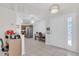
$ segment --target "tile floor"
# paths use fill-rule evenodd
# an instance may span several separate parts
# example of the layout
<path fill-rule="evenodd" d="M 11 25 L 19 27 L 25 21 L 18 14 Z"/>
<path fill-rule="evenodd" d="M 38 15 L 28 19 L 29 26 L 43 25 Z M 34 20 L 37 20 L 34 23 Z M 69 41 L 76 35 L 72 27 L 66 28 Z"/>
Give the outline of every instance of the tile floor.
<path fill-rule="evenodd" d="M 79 56 L 79 54 L 77 53 L 76 53 L 66 50 L 53 46 L 47 45 L 45 45 L 45 43 L 37 40 L 29 39 L 25 39 L 25 49 L 26 47 L 25 52 L 26 52 L 25 56 Z M 4 56 L 3 52 L 0 51 L 0 56 Z"/>
<path fill-rule="evenodd" d="M 26 52 L 25 56 L 79 56 L 79 54 L 77 53 L 72 52 L 67 50 L 56 47 L 47 45 L 44 45 L 46 44 L 42 42 L 37 40 L 30 39 L 26 39 L 25 42 L 26 50 L 25 48 Z"/>
<path fill-rule="evenodd" d="M 0 56 L 4 56 L 4 54 L 0 49 Z"/>

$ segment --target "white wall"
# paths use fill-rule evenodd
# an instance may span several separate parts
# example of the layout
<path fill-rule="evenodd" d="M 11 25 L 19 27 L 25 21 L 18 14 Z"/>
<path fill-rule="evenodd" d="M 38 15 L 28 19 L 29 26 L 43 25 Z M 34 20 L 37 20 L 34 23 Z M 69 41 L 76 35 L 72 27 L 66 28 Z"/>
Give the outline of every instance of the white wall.
<path fill-rule="evenodd" d="M 77 43 L 76 41 L 77 45 L 77 47 L 76 45 L 78 52 L 79 50 L 79 14 L 77 12 L 76 21 L 77 21 L 76 24 L 76 30 L 77 36 L 76 34 L 77 38 Z"/>
<path fill-rule="evenodd" d="M 20 17 L 18 13 L 16 13 L 16 25 L 19 27 L 16 28 L 16 32 L 20 34 L 21 34 L 21 25 L 23 22 L 22 18 Z"/>
<path fill-rule="evenodd" d="M 63 46 L 63 47 L 67 47 L 65 45 L 66 44 L 66 39 L 65 36 L 66 36 L 66 33 L 65 33 L 65 27 L 66 27 L 64 17 L 63 15 L 62 16 L 60 15 L 55 18 L 55 17 L 53 18 L 52 16 L 51 19 L 49 21 L 50 21 L 49 24 L 50 24 L 51 34 L 49 34 L 47 36 L 50 35 L 51 38 L 49 39 L 49 37 L 47 39 L 49 42 L 46 41 L 46 44 L 55 45 L 56 46 L 62 47 Z M 65 40 L 64 39 L 65 39 Z M 49 40 L 50 40 L 50 41 Z"/>
<path fill-rule="evenodd" d="M 16 22 L 16 16 L 15 12 L 12 11 L 6 8 L 4 8 L 0 6 L 0 38 L 3 38 L 3 42 L 5 39 L 4 37 L 6 36 L 4 34 L 7 29 L 11 29 L 15 30 L 15 29 L 16 25 L 15 27 L 16 23 L 15 20 Z"/>
<path fill-rule="evenodd" d="M 44 20 L 40 20 L 36 22 L 33 24 L 33 34 L 36 34 L 34 33 L 38 32 L 46 33 L 46 21 Z"/>
<path fill-rule="evenodd" d="M 52 18 L 50 19 L 48 24 L 51 30 L 51 33 L 48 35 L 47 33 L 46 38 L 46 44 L 55 46 L 68 49 L 76 52 L 79 52 L 77 48 L 78 48 L 78 41 L 77 43 L 78 40 L 77 31 L 78 33 L 77 29 L 77 25 L 78 27 L 77 22 L 77 17 L 76 19 L 77 14 L 75 13 L 66 13 L 68 14 L 63 14 L 62 16 L 62 14 L 54 17 L 50 17 Z M 72 16 L 73 20 L 73 33 L 72 46 L 68 46 L 68 39 L 67 32 L 68 34 L 67 29 L 67 18 L 68 16 Z M 48 22 L 48 21 L 47 20 L 47 22 Z"/>

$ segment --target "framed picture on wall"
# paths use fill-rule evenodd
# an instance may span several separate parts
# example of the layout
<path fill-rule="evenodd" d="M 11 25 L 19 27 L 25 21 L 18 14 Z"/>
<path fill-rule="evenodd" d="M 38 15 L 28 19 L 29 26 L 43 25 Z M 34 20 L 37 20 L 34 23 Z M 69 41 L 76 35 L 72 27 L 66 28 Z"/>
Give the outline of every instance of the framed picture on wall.
<path fill-rule="evenodd" d="M 48 27 L 46 28 L 47 34 L 50 34 L 50 27 Z"/>

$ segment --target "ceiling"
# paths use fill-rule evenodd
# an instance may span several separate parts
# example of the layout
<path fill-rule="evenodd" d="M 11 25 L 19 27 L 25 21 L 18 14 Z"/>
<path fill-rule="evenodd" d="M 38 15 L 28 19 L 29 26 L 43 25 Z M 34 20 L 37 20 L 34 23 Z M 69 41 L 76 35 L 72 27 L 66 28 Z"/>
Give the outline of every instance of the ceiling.
<path fill-rule="evenodd" d="M 41 14 L 45 14 L 50 11 L 49 10 L 49 9 L 52 4 L 53 6 L 53 3 L 0 3 L 0 6 L 2 6 L 10 9 L 16 11 L 20 13 L 35 13 L 40 15 Z M 60 12 L 72 11 L 76 9 L 79 9 L 79 4 L 77 3 L 58 3 L 58 4 L 60 7 Z"/>
<path fill-rule="evenodd" d="M 18 12 L 19 13 L 25 13 L 34 14 L 39 15 L 37 14 L 41 15 L 48 12 L 50 4 L 51 5 L 53 4 L 47 3 L 48 4 L 44 3 L 46 4 L 40 3 L 25 3 L 27 4 L 23 3 L 16 3 L 18 4 L 14 3 L 15 4 L 11 3 L 12 4 L 8 3 L 10 4 L 6 3 L 7 4 L 0 4 L 0 6 L 2 6 L 10 9 Z"/>
<path fill-rule="evenodd" d="M 25 19 L 27 18 L 27 19 L 32 19 L 33 17 L 40 18 L 40 17 L 44 17 L 48 15 L 51 13 L 49 11 L 50 6 L 53 5 L 54 3 L 4 3 L 4 4 L 2 3 L 0 4 L 0 6 L 7 8 L 12 10 L 15 11 L 16 13 L 19 13 L 21 17 L 21 16 Z M 78 3 L 58 3 L 59 6 L 60 6 L 60 14 L 68 13 L 68 12 L 76 12 L 76 11 L 79 11 L 79 4 Z M 26 16 L 28 16 L 26 17 Z M 27 17 L 28 17 L 28 18 Z"/>

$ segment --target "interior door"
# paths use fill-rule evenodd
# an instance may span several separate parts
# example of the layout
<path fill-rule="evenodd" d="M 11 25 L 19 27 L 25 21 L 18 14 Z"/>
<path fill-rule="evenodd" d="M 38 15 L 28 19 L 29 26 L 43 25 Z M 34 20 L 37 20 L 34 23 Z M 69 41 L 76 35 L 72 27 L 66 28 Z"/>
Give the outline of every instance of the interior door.
<path fill-rule="evenodd" d="M 31 26 L 27 28 L 27 37 L 29 38 L 33 38 L 33 27 Z"/>

